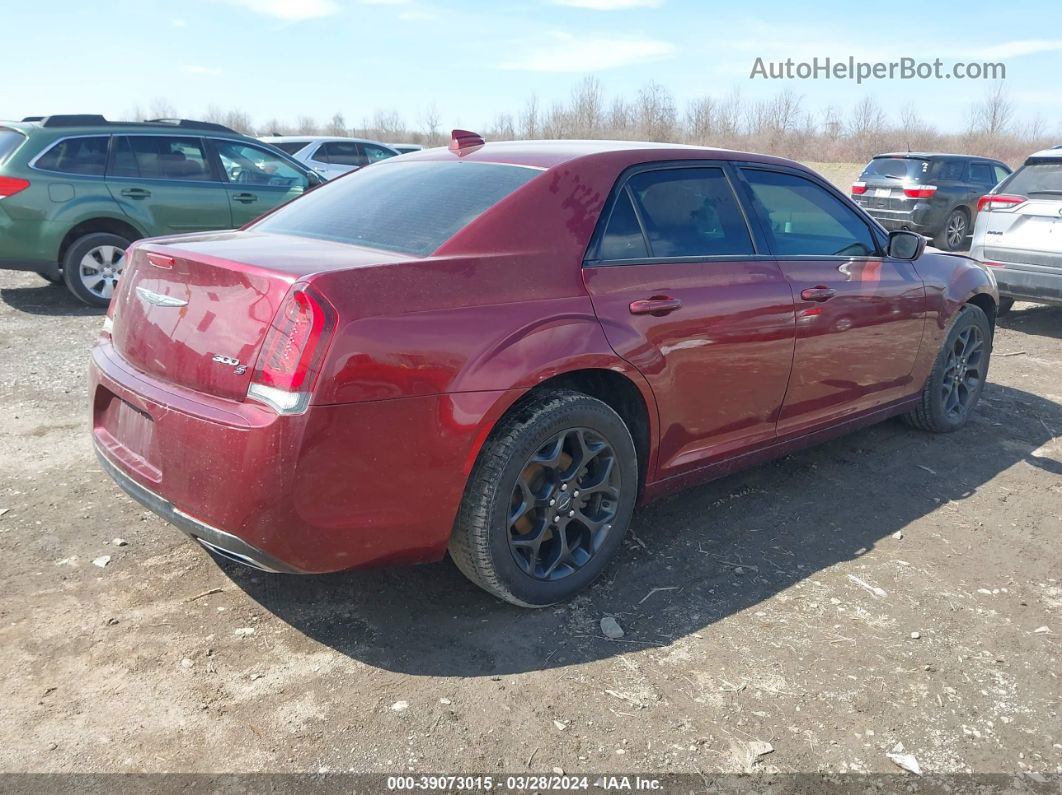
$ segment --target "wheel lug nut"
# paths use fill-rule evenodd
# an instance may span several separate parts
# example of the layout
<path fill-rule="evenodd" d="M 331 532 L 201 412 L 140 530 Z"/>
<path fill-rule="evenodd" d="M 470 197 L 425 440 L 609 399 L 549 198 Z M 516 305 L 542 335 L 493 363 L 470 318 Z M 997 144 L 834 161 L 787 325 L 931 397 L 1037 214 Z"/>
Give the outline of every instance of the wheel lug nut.
<path fill-rule="evenodd" d="M 549 506 L 553 506 L 556 504 L 556 500 L 554 499 L 550 499 L 549 502 Z"/>
<path fill-rule="evenodd" d="M 576 511 L 572 510 L 570 512 L 569 510 L 568 516 L 569 518 L 574 517 Z"/>
<path fill-rule="evenodd" d="M 579 490 L 575 490 L 573 493 L 573 497 L 579 497 L 580 493 Z"/>
<path fill-rule="evenodd" d="M 562 484 L 561 489 L 562 491 L 566 491 L 568 487 L 567 484 Z"/>
<path fill-rule="evenodd" d="M 560 516 L 559 515 L 555 515 L 553 518 L 554 523 L 555 522 L 557 522 L 560 520 Z"/>

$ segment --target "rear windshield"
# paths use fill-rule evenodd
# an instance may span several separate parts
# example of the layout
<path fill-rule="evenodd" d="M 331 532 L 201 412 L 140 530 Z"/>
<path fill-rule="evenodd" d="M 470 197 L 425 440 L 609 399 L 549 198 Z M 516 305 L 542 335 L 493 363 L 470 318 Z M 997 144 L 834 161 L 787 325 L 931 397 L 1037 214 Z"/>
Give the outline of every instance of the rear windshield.
<path fill-rule="evenodd" d="M 290 155 L 293 155 L 304 147 L 308 145 L 309 141 L 294 141 L 292 142 L 270 142 L 271 145 L 285 152 Z"/>
<path fill-rule="evenodd" d="M 879 157 L 873 159 L 862 172 L 861 179 L 870 178 L 890 178 L 905 181 L 918 181 L 922 179 L 929 169 L 929 161 L 920 159 L 899 157 Z"/>
<path fill-rule="evenodd" d="M 0 129 L 0 164 L 4 163 L 11 154 L 26 140 L 24 135 L 16 131 L 8 129 Z"/>
<path fill-rule="evenodd" d="M 314 190 L 254 225 L 255 230 L 330 240 L 420 256 L 430 254 L 486 210 L 540 174 L 540 170 L 519 166 L 466 162 L 419 162 L 405 163 L 390 161 L 372 165 Z"/>
<path fill-rule="evenodd" d="M 1038 194 L 1049 195 L 1062 195 L 1062 158 L 1046 160 L 1033 161 L 1023 166 L 1012 175 L 1010 179 L 1001 185 L 997 192 L 1011 193 L 1029 196 Z"/>

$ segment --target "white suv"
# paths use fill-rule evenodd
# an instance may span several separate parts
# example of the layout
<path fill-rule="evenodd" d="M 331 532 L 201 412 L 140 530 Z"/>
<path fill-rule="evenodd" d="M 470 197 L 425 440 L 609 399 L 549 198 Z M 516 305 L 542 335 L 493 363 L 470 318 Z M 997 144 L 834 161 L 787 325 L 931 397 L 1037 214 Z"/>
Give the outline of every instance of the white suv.
<path fill-rule="evenodd" d="M 1028 157 L 1023 166 L 980 199 L 970 255 L 992 269 L 997 281 L 1001 298 L 999 312 L 1008 311 L 1015 299 L 1047 304 L 1062 304 L 1062 147 L 1038 152 Z"/>

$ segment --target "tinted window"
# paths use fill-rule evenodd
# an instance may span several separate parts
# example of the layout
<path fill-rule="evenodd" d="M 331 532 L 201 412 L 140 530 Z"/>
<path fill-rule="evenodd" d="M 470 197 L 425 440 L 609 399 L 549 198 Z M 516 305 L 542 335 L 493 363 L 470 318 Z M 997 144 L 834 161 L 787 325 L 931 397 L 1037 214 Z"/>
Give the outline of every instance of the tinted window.
<path fill-rule="evenodd" d="M 324 239 L 417 255 L 425 255 L 434 251 L 483 212 L 541 173 L 531 168 L 483 163 L 411 162 L 392 161 L 376 167 L 361 170 L 320 187 L 260 221 L 254 228 L 263 231 Z"/>
<path fill-rule="evenodd" d="M 365 165 L 366 161 L 359 151 L 356 142 L 327 142 L 321 146 L 315 154 L 313 159 L 327 163 L 354 167 Z"/>
<path fill-rule="evenodd" d="M 1011 173 L 1004 167 L 997 165 L 992 166 L 994 173 L 994 184 L 997 184 L 1007 177 Z"/>
<path fill-rule="evenodd" d="M 824 188 L 807 179 L 784 173 L 744 169 L 744 173 L 751 187 L 757 209 L 764 219 L 772 240 L 772 250 L 779 255 L 821 255 L 858 256 L 875 255 L 877 248 L 869 228 L 852 209 Z"/>
<path fill-rule="evenodd" d="M 929 162 L 921 159 L 898 157 L 879 157 L 873 159 L 862 172 L 861 179 L 872 178 L 889 178 L 906 181 L 919 181 L 928 172 Z"/>
<path fill-rule="evenodd" d="M 1051 195 L 1062 194 L 1062 158 L 1038 161 L 1022 166 L 1000 190 L 1003 192 L 1024 195 L 1045 194 Z"/>
<path fill-rule="evenodd" d="M 648 252 L 643 235 L 627 191 L 623 190 L 618 196 L 599 246 L 598 258 L 602 260 L 633 259 L 648 257 Z"/>
<path fill-rule="evenodd" d="M 26 140 L 25 136 L 20 133 L 13 130 L 5 129 L 0 129 L 0 165 Z"/>
<path fill-rule="evenodd" d="M 310 141 L 289 141 L 285 142 L 270 142 L 272 146 L 280 149 L 290 155 L 293 155 L 308 145 Z"/>
<path fill-rule="evenodd" d="M 109 139 L 105 136 L 71 138 L 58 142 L 37 159 L 34 165 L 39 169 L 70 174 L 99 176 L 103 176 L 106 164 Z"/>
<path fill-rule="evenodd" d="M 933 179 L 938 180 L 961 180 L 963 177 L 965 162 L 960 160 L 941 160 L 936 163 L 933 169 Z"/>
<path fill-rule="evenodd" d="M 996 184 L 996 180 L 992 166 L 986 163 L 970 163 L 969 170 L 969 181 L 989 186 Z"/>
<path fill-rule="evenodd" d="M 395 153 L 389 149 L 378 145 L 367 143 L 361 144 L 367 162 L 370 163 L 395 156 Z"/>
<path fill-rule="evenodd" d="M 653 257 L 679 257 L 753 254 L 751 237 L 726 176 L 720 168 L 694 168 L 644 172 L 631 178 L 628 184 L 639 206 Z"/>
<path fill-rule="evenodd" d="M 229 181 L 237 184 L 286 188 L 300 187 L 305 188 L 308 184 L 307 177 L 295 165 L 278 155 L 256 146 L 237 141 L 215 139 L 213 143 L 221 160 L 222 167 Z"/>
<path fill-rule="evenodd" d="M 205 157 L 201 140 L 193 137 L 149 136 L 124 136 L 117 138 L 114 163 L 110 172 L 113 176 L 171 180 L 205 181 L 214 179 Z"/>

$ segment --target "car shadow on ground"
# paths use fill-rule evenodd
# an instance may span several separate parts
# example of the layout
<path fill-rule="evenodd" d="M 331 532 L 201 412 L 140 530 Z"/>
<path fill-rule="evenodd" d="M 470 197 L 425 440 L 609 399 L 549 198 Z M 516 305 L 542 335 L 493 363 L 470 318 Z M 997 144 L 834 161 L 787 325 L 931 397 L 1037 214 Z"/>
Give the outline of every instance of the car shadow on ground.
<path fill-rule="evenodd" d="M 1041 449 L 1062 431 L 1062 406 L 1034 395 L 990 383 L 973 423 L 958 433 L 940 436 L 918 432 L 894 420 L 651 505 L 636 513 L 631 536 L 619 560 L 587 594 L 566 605 L 534 611 L 506 605 L 469 584 L 449 561 L 419 567 L 303 577 L 264 574 L 220 562 L 231 579 L 257 602 L 297 630 L 351 658 L 391 671 L 432 676 L 494 676 L 573 665 L 669 643 L 755 605 L 835 564 L 862 556 L 878 543 L 949 502 L 967 498 L 1002 471 L 1022 461 L 1062 475 L 1062 465 Z M 597 623 L 603 615 L 616 615 L 627 633 L 619 642 L 602 637 Z M 908 556 L 918 556 L 917 537 L 906 541 Z M 983 527 L 985 543 L 992 543 L 991 527 Z"/>
<path fill-rule="evenodd" d="M 40 286 L 26 287 L 13 287 L 0 289 L 0 299 L 15 310 L 29 314 L 47 316 L 85 316 L 102 315 L 107 311 L 103 308 L 90 307 L 72 295 L 65 285 L 48 283 L 41 278 Z"/>
<path fill-rule="evenodd" d="M 1062 306 L 1023 304 L 998 319 L 999 326 L 1006 329 L 1026 334 L 1062 339 Z"/>

